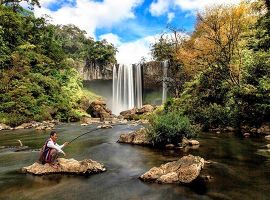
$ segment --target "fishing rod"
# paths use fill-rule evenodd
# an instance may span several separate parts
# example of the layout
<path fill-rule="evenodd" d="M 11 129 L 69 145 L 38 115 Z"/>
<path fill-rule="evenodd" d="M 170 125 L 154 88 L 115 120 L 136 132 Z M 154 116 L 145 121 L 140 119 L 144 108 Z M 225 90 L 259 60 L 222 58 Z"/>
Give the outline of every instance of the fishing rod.
<path fill-rule="evenodd" d="M 102 128 L 103 127 L 98 127 L 94 129 L 93 129 L 78 136 L 73 139 L 69 142 L 67 143 L 69 144 L 81 137 L 82 137 L 82 136 L 95 131 Z M 110 126 L 122 125 L 126 125 L 127 124 L 120 123 L 118 124 L 111 124 Z"/>
<path fill-rule="evenodd" d="M 96 128 L 94 129 L 93 129 L 78 136 L 73 139 L 69 142 L 67 143 L 69 144 L 76 140 L 77 139 L 81 137 L 82 137 L 82 136 L 97 130 L 101 128 Z"/>

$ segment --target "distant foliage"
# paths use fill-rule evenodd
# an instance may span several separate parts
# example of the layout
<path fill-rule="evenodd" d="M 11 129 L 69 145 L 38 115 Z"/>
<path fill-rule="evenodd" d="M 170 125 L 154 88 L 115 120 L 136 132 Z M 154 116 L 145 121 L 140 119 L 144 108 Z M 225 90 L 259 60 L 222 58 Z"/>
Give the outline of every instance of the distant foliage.
<path fill-rule="evenodd" d="M 180 63 L 179 71 L 183 74 L 183 83 L 180 95 L 174 95 L 175 98 L 168 101 L 165 105 L 164 109 L 168 112 L 180 112 L 189 117 L 192 122 L 201 124 L 205 129 L 230 126 L 239 127 L 246 125 L 258 127 L 264 122 L 270 121 L 270 10 L 269 1 L 258 0 L 251 2 L 242 2 L 238 5 L 230 6 L 215 6 L 204 10 L 199 13 L 194 32 L 191 34 L 189 39 L 184 40 L 179 44 L 172 57 Z M 161 46 L 160 42 L 154 47 Z M 167 48 L 163 53 L 167 54 Z M 159 55 L 164 55 L 159 52 Z"/>
<path fill-rule="evenodd" d="M 33 120 L 40 121 L 45 120 L 58 119 L 62 121 L 74 121 L 78 120 L 84 111 L 81 108 L 82 101 L 86 101 L 82 91 L 82 81 L 76 68 L 76 63 L 89 59 L 91 53 L 91 59 L 105 63 L 104 59 L 109 58 L 113 63 L 116 50 L 111 44 L 101 43 L 85 36 L 85 32 L 72 25 L 62 26 L 62 27 L 49 24 L 45 18 L 35 18 L 32 12 L 27 11 L 22 8 L 14 10 L 10 3 L 5 3 L 6 6 L 0 5 L 0 91 L 0 123 L 5 123 L 14 126 Z M 92 54 L 89 49 L 96 50 L 98 54 Z M 112 49 L 115 51 L 106 52 L 106 49 Z M 36 1 L 30 1 L 34 3 L 39 3 Z M 105 49 L 103 52 L 98 49 Z M 99 44 L 98 48 L 95 44 Z"/>

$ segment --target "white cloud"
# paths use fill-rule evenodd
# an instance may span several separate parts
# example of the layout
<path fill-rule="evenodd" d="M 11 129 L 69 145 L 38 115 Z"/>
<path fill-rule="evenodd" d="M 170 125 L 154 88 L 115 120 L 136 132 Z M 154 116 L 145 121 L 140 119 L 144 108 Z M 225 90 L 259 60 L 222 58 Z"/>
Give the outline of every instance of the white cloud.
<path fill-rule="evenodd" d="M 150 61 L 152 58 L 150 50 L 150 46 L 160 38 L 160 34 L 155 34 L 157 35 L 148 36 L 137 40 L 132 42 L 122 43 L 121 42 L 116 45 L 118 51 L 116 55 L 116 60 L 117 58 L 118 63 L 122 64 L 126 64 L 126 65 L 138 63 L 141 59 L 143 57 L 147 60 L 145 61 Z M 170 38 L 172 36 L 171 35 L 166 33 L 165 35 L 163 32 L 163 36 L 166 37 Z M 189 37 L 189 36 L 182 32 L 181 37 Z"/>
<path fill-rule="evenodd" d="M 106 39 L 107 41 L 108 42 L 114 44 L 116 46 L 120 45 L 121 43 L 120 39 L 118 35 L 111 33 L 107 33 L 109 34 L 104 34 L 99 36 L 99 39 Z"/>
<path fill-rule="evenodd" d="M 240 0 L 202 0 L 158 0 L 156 1 L 151 3 L 150 8 L 150 12 L 152 16 L 160 16 L 169 12 L 170 10 L 176 8 L 174 7 L 179 7 L 180 9 L 189 11 L 200 10 L 206 7 L 207 6 L 215 5 L 218 4 L 218 5 L 223 4 L 235 4 L 240 2 Z M 169 13 L 168 15 L 168 19 L 170 19 L 169 17 Z"/>
<path fill-rule="evenodd" d="M 45 6 L 57 2 L 54 0 L 44 0 L 44 2 L 41 2 L 44 6 L 40 8 L 34 8 L 35 15 L 39 17 L 46 14 L 52 17 L 52 23 L 57 24 L 73 24 L 77 26 L 81 29 L 87 31 L 89 36 L 95 37 L 94 33 L 97 28 L 110 27 L 126 19 L 135 18 L 133 11 L 135 7 L 141 4 L 142 0 L 124 0 L 126 1 L 118 0 L 104 0 L 103 2 L 99 2 L 91 0 L 77 0 L 75 6 L 72 6 L 70 2 L 68 2 L 59 9 L 55 11 L 52 11 Z"/>
<path fill-rule="evenodd" d="M 159 0 L 155 2 L 153 2 L 150 6 L 150 12 L 152 15 L 153 16 L 160 16 L 164 14 L 168 11 L 170 3 L 170 0 Z"/>
<path fill-rule="evenodd" d="M 118 52 L 116 56 L 118 63 L 125 64 L 130 64 L 137 63 L 142 59 L 140 58 L 144 57 L 148 60 L 150 60 L 151 57 L 150 52 L 150 44 L 155 41 L 153 36 L 147 36 L 149 37 L 142 38 L 133 42 L 122 43 L 118 48 Z"/>
<path fill-rule="evenodd" d="M 184 10 L 199 10 L 205 8 L 207 6 L 217 5 L 224 4 L 235 4 L 240 2 L 240 0 L 217 0 L 219 1 L 213 0 L 202 0 L 204 1 L 198 0 L 174 0 L 174 4 Z"/>
<path fill-rule="evenodd" d="M 45 6 L 47 6 L 53 3 L 59 2 L 56 0 L 41 0 L 39 1 L 42 7 Z"/>
<path fill-rule="evenodd" d="M 168 20 L 167 22 L 169 23 L 174 19 L 175 15 L 173 12 L 169 12 L 167 16 Z"/>

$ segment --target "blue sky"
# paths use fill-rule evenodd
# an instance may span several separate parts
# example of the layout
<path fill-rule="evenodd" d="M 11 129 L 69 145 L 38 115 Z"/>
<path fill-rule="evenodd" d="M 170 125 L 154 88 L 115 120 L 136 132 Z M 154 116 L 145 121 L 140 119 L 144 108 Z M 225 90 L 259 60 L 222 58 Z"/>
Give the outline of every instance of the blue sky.
<path fill-rule="evenodd" d="M 149 49 L 151 44 L 158 38 L 160 34 L 165 32 L 168 24 L 174 27 L 190 32 L 193 30 L 196 19 L 196 12 L 202 9 L 206 6 L 210 6 L 214 4 L 227 3 L 238 3 L 239 0 L 189 0 L 40 0 L 41 4 L 41 8 L 35 8 L 34 12 L 37 17 L 41 16 L 45 14 L 50 15 L 52 19 L 50 23 L 57 24 L 74 24 L 81 29 L 86 31 L 88 36 L 95 38 L 96 40 L 105 39 L 109 42 L 114 44 L 118 49 L 117 59 L 119 63 L 129 64 L 139 62 L 142 56 L 150 60 L 151 58 Z"/>

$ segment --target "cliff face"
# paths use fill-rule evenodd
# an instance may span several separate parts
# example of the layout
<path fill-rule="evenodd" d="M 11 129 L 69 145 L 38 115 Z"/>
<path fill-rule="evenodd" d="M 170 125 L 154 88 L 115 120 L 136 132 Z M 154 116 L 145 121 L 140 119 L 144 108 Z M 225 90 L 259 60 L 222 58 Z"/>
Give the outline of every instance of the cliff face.
<path fill-rule="evenodd" d="M 96 80 L 109 80 L 113 79 L 113 64 L 106 66 L 102 66 L 96 63 L 93 63 L 81 62 L 78 64 L 77 62 L 76 67 L 80 74 L 83 80 L 89 80 L 87 81 Z M 143 82 L 144 88 L 155 88 L 158 86 L 162 86 L 163 70 L 162 64 L 159 62 L 147 62 L 149 63 L 145 63 L 142 67 L 143 78 Z"/>
<path fill-rule="evenodd" d="M 156 62 L 152 61 L 153 62 L 150 62 L 143 64 L 143 85 L 145 89 L 148 89 L 160 87 L 162 86 L 163 74 L 163 68 L 161 63 L 160 62 Z"/>
<path fill-rule="evenodd" d="M 85 63 L 81 63 L 79 67 L 77 68 L 83 80 L 109 80 L 113 78 L 113 65 L 105 66 L 101 66 L 96 63 L 91 63 L 83 62 Z"/>

